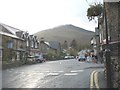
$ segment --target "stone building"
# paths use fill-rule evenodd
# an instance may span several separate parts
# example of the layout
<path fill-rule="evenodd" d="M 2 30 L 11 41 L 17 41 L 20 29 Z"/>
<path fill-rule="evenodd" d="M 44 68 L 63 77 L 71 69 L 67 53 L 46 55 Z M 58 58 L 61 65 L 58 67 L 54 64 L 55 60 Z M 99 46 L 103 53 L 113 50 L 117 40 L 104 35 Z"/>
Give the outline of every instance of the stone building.
<path fill-rule="evenodd" d="M 48 52 L 53 52 L 57 54 L 57 53 L 61 52 L 61 46 L 59 42 L 53 41 L 49 42 L 42 40 L 40 42 L 40 49 L 41 53 L 46 54 L 50 53 Z"/>
<path fill-rule="evenodd" d="M 0 30 L 1 28 L 0 33 L 1 37 L 2 35 L 1 42 L 2 52 L 1 50 L 2 54 L 2 62 L 3 64 L 16 62 L 22 60 L 20 61 L 24 60 L 25 56 L 25 43 L 24 39 L 20 38 L 17 36 L 16 37 L 16 32 L 20 31 L 20 30 L 4 24 L 0 24 Z"/>
<path fill-rule="evenodd" d="M 29 52 L 30 50 L 29 54 L 33 56 L 35 56 L 35 55 L 40 53 L 39 44 L 40 44 L 38 40 L 37 41 L 37 36 L 31 35 L 29 37 L 29 45 L 30 49 Z"/>
<path fill-rule="evenodd" d="M 120 13 L 119 9 L 120 11 L 120 3 L 118 2 L 105 2 L 104 5 L 105 5 L 106 15 L 106 19 L 105 21 L 105 16 L 102 17 L 104 18 L 100 18 L 99 21 L 100 37 L 100 50 L 102 50 L 106 49 L 106 24 L 105 24 L 107 21 L 108 39 L 108 47 L 110 50 L 110 57 L 111 61 L 110 59 L 111 66 L 110 64 L 111 68 L 111 75 L 110 75 L 111 77 L 112 87 L 117 88 L 119 87 L 120 89 L 120 78 L 117 76 L 120 76 L 120 69 L 119 71 L 120 65 L 119 67 L 120 63 L 120 59 L 119 55 L 120 57 L 119 53 L 120 54 L 118 50 L 119 50 L 120 46 L 119 48 L 120 40 L 120 30 L 119 25 L 120 27 L 119 23 L 120 25 L 119 19 L 120 19 L 119 15 L 120 17 L 119 11 Z"/>
<path fill-rule="evenodd" d="M 25 64 L 27 61 L 29 56 L 33 56 L 33 57 L 40 52 L 39 46 L 39 42 L 37 38 L 37 36 L 31 35 L 29 35 L 29 33 L 18 29 L 7 25 L 2 23 L 0 23 L 0 60 L 1 60 L 3 64 L 7 64 L 19 62 L 17 63 L 21 64 Z"/>
<path fill-rule="evenodd" d="M 2 35 L 0 33 L 0 63 L 2 63 Z"/>
<path fill-rule="evenodd" d="M 23 54 L 25 52 L 25 48 L 24 48 L 23 43 L 25 43 L 24 40 L 17 37 L 14 37 L 14 36 L 6 34 L 8 35 L 1 33 L 2 34 L 2 38 L 3 40 L 2 40 L 2 48 L 3 48 L 3 61 L 5 56 L 6 57 L 7 54 L 6 53 L 8 53 L 10 57 L 8 57 L 8 59 L 12 59 L 14 61 L 16 57 L 17 60 L 20 60 L 21 57 L 20 57 L 20 52 L 23 52 L 21 54 Z M 16 54 L 16 55 L 15 54 Z M 14 55 L 15 55 L 15 56 Z M 13 57 L 14 56 L 14 57 Z"/>

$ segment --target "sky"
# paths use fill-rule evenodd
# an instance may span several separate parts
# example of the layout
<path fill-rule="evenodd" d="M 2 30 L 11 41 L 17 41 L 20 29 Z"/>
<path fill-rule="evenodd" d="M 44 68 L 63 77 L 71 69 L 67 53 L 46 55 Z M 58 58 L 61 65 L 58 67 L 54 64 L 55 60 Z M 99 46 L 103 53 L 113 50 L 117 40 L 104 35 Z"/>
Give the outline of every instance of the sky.
<path fill-rule="evenodd" d="M 24 31 L 28 31 L 30 34 L 34 34 L 35 33 L 43 30 L 53 28 L 62 25 L 71 24 L 91 31 L 95 31 L 95 27 L 97 27 L 97 23 L 94 21 L 89 21 L 86 15 L 87 15 L 87 9 L 89 8 L 89 4 L 93 4 L 95 2 L 104 2 L 101 0 L 0 0 L 0 22 L 6 24 Z"/>

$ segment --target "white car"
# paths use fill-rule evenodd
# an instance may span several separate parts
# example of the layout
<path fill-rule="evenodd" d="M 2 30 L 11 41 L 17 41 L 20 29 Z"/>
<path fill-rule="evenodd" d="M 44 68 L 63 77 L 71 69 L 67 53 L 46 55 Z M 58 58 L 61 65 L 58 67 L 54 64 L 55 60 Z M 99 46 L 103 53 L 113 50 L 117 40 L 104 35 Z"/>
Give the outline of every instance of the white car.
<path fill-rule="evenodd" d="M 88 56 L 87 57 L 87 62 L 92 62 L 92 57 Z"/>
<path fill-rule="evenodd" d="M 65 56 L 64 59 L 70 59 L 74 58 L 74 56 Z"/>

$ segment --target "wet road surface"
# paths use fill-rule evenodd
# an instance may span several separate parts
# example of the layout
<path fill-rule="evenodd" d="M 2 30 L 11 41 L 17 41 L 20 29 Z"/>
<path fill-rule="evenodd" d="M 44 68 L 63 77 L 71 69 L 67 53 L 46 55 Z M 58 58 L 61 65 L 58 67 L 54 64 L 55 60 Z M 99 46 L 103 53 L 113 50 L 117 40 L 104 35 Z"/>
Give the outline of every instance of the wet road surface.
<path fill-rule="evenodd" d="M 43 62 L 45 63 L 40 63 L 32 65 L 25 65 L 21 67 L 14 68 L 8 69 L 2 71 L 2 88 L 90 88 L 90 76 L 93 70 L 97 70 L 99 71 L 103 70 L 103 65 L 101 64 L 92 63 L 82 62 L 78 62 L 78 61 L 74 59 L 70 59 L 68 60 L 51 61 Z"/>

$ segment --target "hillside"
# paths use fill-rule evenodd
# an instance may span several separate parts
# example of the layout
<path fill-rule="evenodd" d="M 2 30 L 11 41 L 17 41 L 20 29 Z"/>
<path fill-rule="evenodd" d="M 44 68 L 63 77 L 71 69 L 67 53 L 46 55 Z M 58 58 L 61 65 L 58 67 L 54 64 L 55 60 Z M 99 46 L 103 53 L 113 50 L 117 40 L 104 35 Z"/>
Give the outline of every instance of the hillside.
<path fill-rule="evenodd" d="M 71 25 L 65 25 L 59 26 L 54 28 L 41 31 L 34 34 L 35 35 L 37 36 L 40 41 L 42 36 L 44 39 L 44 40 L 49 41 L 59 41 L 62 45 L 66 39 L 69 45 L 71 43 L 73 39 L 75 39 L 78 41 L 76 42 L 82 45 L 90 44 L 90 40 L 91 38 L 94 34 L 94 32 L 90 31 L 77 27 L 70 24 Z"/>

